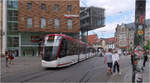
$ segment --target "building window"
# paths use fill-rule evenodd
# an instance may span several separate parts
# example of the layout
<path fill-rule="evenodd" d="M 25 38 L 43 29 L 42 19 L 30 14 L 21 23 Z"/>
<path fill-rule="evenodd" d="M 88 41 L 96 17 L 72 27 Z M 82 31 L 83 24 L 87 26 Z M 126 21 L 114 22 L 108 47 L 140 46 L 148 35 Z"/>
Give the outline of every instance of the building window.
<path fill-rule="evenodd" d="M 8 47 L 19 47 L 19 38 L 17 37 L 8 37 Z"/>
<path fill-rule="evenodd" d="M 30 28 L 32 27 L 32 18 L 27 18 L 27 27 Z"/>
<path fill-rule="evenodd" d="M 46 28 L 46 19 L 45 18 L 41 18 L 41 28 Z"/>
<path fill-rule="evenodd" d="M 68 28 L 71 29 L 72 29 L 72 19 L 68 19 L 67 24 L 68 24 Z"/>
<path fill-rule="evenodd" d="M 32 10 L 32 3 L 27 3 L 27 8 L 28 10 Z"/>
<path fill-rule="evenodd" d="M 41 8 L 42 10 L 46 10 L 46 4 L 41 4 Z"/>
<path fill-rule="evenodd" d="M 55 18 L 54 23 L 55 21 L 54 26 L 56 28 L 58 28 L 60 24 L 59 21 L 59 19 L 57 18 Z"/>
<path fill-rule="evenodd" d="M 49 19 L 49 24 L 52 24 L 52 19 Z"/>
<path fill-rule="evenodd" d="M 67 8 L 67 10 L 71 12 L 72 10 L 72 5 L 68 5 Z"/>
<path fill-rule="evenodd" d="M 54 5 L 54 10 L 57 11 L 59 11 L 59 5 L 57 4 Z"/>

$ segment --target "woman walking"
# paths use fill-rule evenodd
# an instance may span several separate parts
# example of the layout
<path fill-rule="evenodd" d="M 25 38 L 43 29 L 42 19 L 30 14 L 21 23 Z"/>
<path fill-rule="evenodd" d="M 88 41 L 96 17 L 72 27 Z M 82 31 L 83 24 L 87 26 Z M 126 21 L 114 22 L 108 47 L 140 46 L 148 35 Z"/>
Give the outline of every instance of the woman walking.
<path fill-rule="evenodd" d="M 115 75 L 116 71 L 117 68 L 118 73 L 121 74 L 120 69 L 120 59 L 118 54 L 116 50 L 115 49 L 113 56 L 112 54 L 113 67 L 113 75 Z"/>

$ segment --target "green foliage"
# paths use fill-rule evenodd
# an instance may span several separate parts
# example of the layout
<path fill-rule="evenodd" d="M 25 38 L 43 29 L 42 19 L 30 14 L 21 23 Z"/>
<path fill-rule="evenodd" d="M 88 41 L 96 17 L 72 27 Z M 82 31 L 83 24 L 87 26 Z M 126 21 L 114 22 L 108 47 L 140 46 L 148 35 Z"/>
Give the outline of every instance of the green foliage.
<path fill-rule="evenodd" d="M 144 50 L 150 50 L 150 40 L 148 40 L 146 45 L 144 46 Z"/>

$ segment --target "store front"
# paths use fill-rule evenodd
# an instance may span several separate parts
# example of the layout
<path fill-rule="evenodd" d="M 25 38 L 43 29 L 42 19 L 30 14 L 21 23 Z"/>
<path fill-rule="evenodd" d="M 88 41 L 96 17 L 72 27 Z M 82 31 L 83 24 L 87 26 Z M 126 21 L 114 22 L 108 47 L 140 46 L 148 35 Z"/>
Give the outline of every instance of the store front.
<path fill-rule="evenodd" d="M 43 44 L 39 44 L 42 43 L 43 40 L 45 35 L 47 34 L 45 33 L 37 33 L 39 32 L 35 33 L 29 32 L 25 33 L 27 32 L 22 32 L 20 37 L 21 39 L 20 52 L 21 56 L 40 56 L 39 51 L 41 50 L 39 50 L 41 45 Z"/>
<path fill-rule="evenodd" d="M 21 55 L 24 56 L 38 56 L 38 51 L 37 47 L 33 47 L 29 46 L 30 47 L 22 47 L 22 50 Z"/>

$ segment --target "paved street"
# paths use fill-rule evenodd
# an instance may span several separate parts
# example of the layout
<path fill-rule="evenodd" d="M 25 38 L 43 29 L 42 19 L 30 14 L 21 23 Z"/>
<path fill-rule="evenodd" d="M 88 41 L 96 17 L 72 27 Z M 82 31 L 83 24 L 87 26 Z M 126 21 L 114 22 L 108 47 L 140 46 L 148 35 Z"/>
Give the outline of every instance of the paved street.
<path fill-rule="evenodd" d="M 91 58 L 82 62 L 76 64 L 69 67 L 58 69 L 44 69 L 41 67 L 40 58 L 41 57 L 17 57 L 15 60 L 14 64 L 8 66 L 10 67 L 6 68 L 4 63 L 2 62 L 1 68 L 1 81 L 4 82 L 131 82 L 132 70 L 131 71 L 130 61 L 130 57 L 128 56 L 121 56 L 121 70 L 122 74 L 113 76 L 109 74 L 106 73 L 106 65 L 103 64 L 103 57 L 97 57 Z M 2 61 L 4 61 L 5 61 L 3 57 Z"/>

